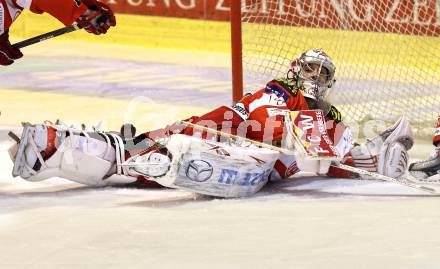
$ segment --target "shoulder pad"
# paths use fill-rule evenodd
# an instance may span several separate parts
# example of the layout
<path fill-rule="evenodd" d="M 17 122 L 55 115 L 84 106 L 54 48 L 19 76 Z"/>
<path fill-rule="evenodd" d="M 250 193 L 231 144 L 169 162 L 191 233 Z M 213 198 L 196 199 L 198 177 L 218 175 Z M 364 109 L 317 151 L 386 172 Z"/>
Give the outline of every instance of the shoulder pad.
<path fill-rule="evenodd" d="M 295 96 L 298 92 L 299 90 L 290 82 L 285 78 L 276 78 L 278 79 L 274 79 L 266 84 L 266 91 L 277 92 L 287 92 L 291 94 L 289 95 Z"/>
<path fill-rule="evenodd" d="M 331 106 L 330 110 L 329 111 L 326 116 L 333 120 L 337 123 L 343 122 L 342 121 L 342 116 L 341 112 L 340 112 L 335 108 L 337 107 Z"/>

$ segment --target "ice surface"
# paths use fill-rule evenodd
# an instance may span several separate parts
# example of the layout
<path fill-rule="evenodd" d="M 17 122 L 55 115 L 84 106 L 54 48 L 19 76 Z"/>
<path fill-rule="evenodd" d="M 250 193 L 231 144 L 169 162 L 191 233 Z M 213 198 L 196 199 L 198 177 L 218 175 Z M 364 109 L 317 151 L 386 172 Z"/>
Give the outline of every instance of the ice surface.
<path fill-rule="evenodd" d="M 8 144 L 3 142 L 0 147 L 0 264 L 4 268 L 95 268 L 102 266 L 109 268 L 331 268 L 438 268 L 440 245 L 440 222 L 439 199 L 430 197 L 414 190 L 388 183 L 379 182 L 309 177 L 270 184 L 254 197 L 239 199 L 217 199 L 172 189 L 90 188 L 57 178 L 35 183 L 10 176 L 12 165 L 5 150 Z"/>

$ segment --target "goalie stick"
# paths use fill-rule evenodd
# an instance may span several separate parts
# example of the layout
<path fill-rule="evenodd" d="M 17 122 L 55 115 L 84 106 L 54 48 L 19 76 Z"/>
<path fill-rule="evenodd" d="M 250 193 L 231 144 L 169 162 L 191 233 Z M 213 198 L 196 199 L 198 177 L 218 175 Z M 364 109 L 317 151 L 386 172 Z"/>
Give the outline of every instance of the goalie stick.
<path fill-rule="evenodd" d="M 80 25 L 75 24 L 73 25 L 67 26 L 47 33 L 16 43 L 11 46 L 18 49 L 19 49 L 38 43 L 45 40 L 49 39 L 68 33 L 81 29 Z"/>
<path fill-rule="evenodd" d="M 243 137 L 236 135 L 231 134 L 220 131 L 204 126 L 199 125 L 185 121 L 179 121 L 177 122 L 181 124 L 195 129 L 201 131 L 205 131 L 212 134 L 231 138 L 237 140 L 241 140 L 255 145 L 261 147 L 267 148 L 276 151 L 291 154 L 295 153 L 295 152 L 291 150 L 278 147 L 265 143 L 257 141 Z"/>
<path fill-rule="evenodd" d="M 397 179 L 368 171 L 339 163 L 337 164 L 333 164 L 331 165 L 348 171 L 369 176 L 377 180 L 391 182 L 395 183 L 422 191 L 428 192 L 432 194 L 437 194 L 437 191 L 435 189 L 421 184 L 415 183 L 407 179 Z"/>
<path fill-rule="evenodd" d="M 330 158 L 323 157 L 318 155 L 314 156 L 306 155 L 308 150 L 304 149 L 309 145 L 305 145 L 305 144 L 296 134 L 292 132 L 291 134 L 294 138 L 295 150 L 286 149 L 250 139 L 216 130 L 211 128 L 207 127 L 184 121 L 179 121 L 180 124 L 193 128 L 200 131 L 205 131 L 209 133 L 222 136 L 227 137 L 238 140 L 242 140 L 255 145 L 261 147 L 267 148 L 272 150 L 284 153 L 300 155 L 303 159 L 305 157 L 309 159 L 316 160 L 324 160 Z M 437 194 L 438 192 L 433 188 L 420 184 L 418 184 L 406 179 L 397 179 L 376 173 L 375 173 L 358 168 L 342 164 L 338 162 L 333 162 L 332 166 L 336 167 L 352 172 L 360 174 L 369 176 L 377 180 L 383 181 L 390 182 L 432 194 Z"/>

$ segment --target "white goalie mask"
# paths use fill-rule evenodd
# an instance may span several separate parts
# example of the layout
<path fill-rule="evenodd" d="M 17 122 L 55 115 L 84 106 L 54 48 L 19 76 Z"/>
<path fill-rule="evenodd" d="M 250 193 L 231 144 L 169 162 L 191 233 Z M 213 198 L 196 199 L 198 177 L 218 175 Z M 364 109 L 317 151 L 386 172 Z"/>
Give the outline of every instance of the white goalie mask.
<path fill-rule="evenodd" d="M 305 97 L 308 97 L 318 101 L 324 99 L 328 94 L 330 89 L 334 84 L 335 67 L 331 58 L 321 49 L 312 49 L 314 50 L 309 50 L 300 55 L 299 57 L 292 61 L 291 66 L 287 74 L 287 79 L 294 81 Z"/>

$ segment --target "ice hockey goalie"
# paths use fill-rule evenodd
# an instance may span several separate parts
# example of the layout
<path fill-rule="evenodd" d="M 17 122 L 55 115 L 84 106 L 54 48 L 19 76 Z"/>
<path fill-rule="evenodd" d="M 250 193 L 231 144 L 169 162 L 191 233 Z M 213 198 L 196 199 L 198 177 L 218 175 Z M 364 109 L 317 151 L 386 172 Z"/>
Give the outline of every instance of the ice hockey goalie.
<path fill-rule="evenodd" d="M 86 131 L 57 124 L 26 124 L 21 138 L 16 138 L 17 143 L 10 150 L 14 162 L 13 175 L 32 181 L 38 181 L 54 176 L 64 177 L 87 185 L 100 186 L 131 183 L 141 181 L 147 184 L 154 182 L 166 187 L 179 188 L 220 197 L 240 197 L 254 194 L 269 181 L 287 178 L 301 171 L 339 177 L 353 177 L 357 175 L 332 167 L 329 161 L 316 159 L 306 160 L 293 153 L 284 153 L 258 147 L 248 143 L 231 142 L 215 135 L 176 123 L 161 129 L 142 133 L 136 136 L 133 128 L 124 128 L 119 132 Z M 342 116 L 336 108 L 325 101 L 325 97 L 334 84 L 335 67 L 330 57 L 321 50 L 316 49 L 305 52 L 293 61 L 286 77 L 272 80 L 263 88 L 252 94 L 248 94 L 232 107 L 222 106 L 202 116 L 188 118 L 189 122 L 223 132 L 281 147 L 289 146 L 285 143 L 293 134 L 288 132 L 285 119 L 293 111 L 321 111 L 324 126 L 339 159 L 346 164 L 393 177 L 399 177 L 406 171 L 408 163 L 407 151 L 413 144 L 411 129 L 405 118 L 401 118 L 392 126 L 377 136 L 360 145 L 353 143 L 350 130 L 342 121 Z"/>

